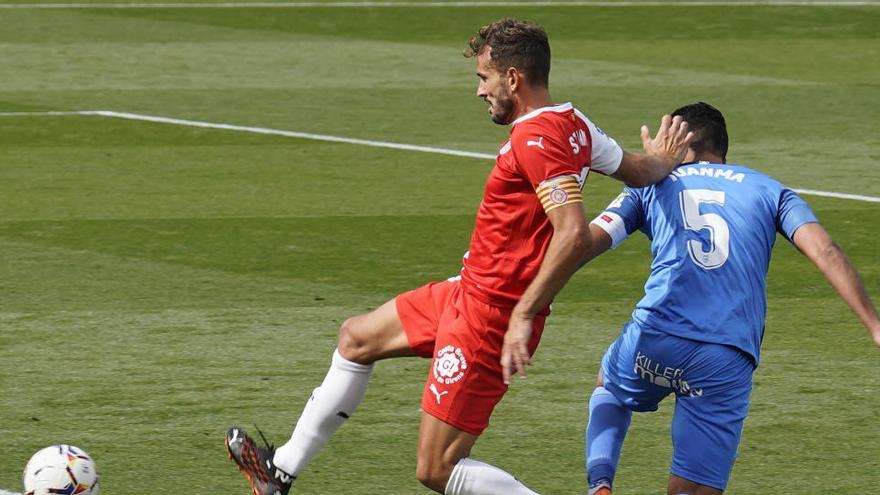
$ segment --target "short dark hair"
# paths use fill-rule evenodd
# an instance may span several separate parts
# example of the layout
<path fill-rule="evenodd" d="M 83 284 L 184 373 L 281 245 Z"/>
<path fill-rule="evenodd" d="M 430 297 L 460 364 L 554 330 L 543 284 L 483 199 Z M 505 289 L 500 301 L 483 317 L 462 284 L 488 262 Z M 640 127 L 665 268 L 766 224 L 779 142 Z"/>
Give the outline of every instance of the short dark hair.
<path fill-rule="evenodd" d="M 482 27 L 468 42 L 469 48 L 464 51 L 464 57 L 474 57 L 487 47 L 491 47 L 491 59 L 494 65 L 501 71 L 505 71 L 511 66 L 524 73 L 531 85 L 548 86 L 551 56 L 548 38 L 544 29 L 538 25 L 508 18 L 504 18 Z"/>
<path fill-rule="evenodd" d="M 708 152 L 719 155 L 725 163 L 728 150 L 728 136 L 725 119 L 721 112 L 714 107 L 704 102 L 699 102 L 681 107 L 673 112 L 672 116 L 681 116 L 688 125 L 688 129 L 694 133 L 690 146 L 696 153 Z"/>

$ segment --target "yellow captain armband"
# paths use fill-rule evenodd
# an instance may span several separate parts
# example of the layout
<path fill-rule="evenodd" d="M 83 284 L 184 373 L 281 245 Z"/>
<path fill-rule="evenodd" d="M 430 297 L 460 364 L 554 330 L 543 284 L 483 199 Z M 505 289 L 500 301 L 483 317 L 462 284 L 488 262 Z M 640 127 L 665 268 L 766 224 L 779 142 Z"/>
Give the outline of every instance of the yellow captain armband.
<path fill-rule="evenodd" d="M 581 185 L 576 175 L 566 175 L 545 180 L 537 186 L 536 193 L 546 213 L 558 207 L 573 203 L 582 203 L 583 201 L 581 190 Z"/>

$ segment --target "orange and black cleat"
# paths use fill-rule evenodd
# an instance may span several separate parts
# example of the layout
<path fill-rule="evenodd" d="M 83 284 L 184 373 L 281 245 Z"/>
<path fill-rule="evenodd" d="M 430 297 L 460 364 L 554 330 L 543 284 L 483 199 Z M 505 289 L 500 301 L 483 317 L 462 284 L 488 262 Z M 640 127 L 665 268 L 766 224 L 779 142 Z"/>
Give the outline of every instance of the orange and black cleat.
<path fill-rule="evenodd" d="M 288 495 L 295 477 L 286 473 L 273 464 L 274 448 L 266 442 L 263 436 L 266 447 L 258 447 L 253 439 L 246 434 L 243 430 L 237 427 L 231 427 L 227 433 L 225 442 L 229 458 L 236 463 L 238 468 L 248 480 L 254 495 Z"/>

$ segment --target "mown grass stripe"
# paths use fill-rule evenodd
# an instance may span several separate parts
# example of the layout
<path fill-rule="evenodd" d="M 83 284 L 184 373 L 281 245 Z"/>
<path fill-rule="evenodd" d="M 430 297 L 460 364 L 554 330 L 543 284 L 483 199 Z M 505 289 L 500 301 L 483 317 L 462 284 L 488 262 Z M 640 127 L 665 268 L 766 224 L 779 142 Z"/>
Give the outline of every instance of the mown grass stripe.
<path fill-rule="evenodd" d="M 199 3 L 108 3 L 100 4 L 74 3 L 0 4 L 1 9 L 185 9 L 193 8 L 212 9 L 261 8 L 445 8 L 494 7 L 661 7 L 666 6 L 689 7 L 734 7 L 738 6 L 747 7 L 763 6 L 788 7 L 818 6 L 825 7 L 845 7 L 878 6 L 877 1 L 846 1 L 773 0 L 767 1 L 626 1 L 617 2 L 613 1 L 527 1 L 523 2 L 511 1 L 487 1 L 385 2 L 381 1 L 351 2 L 233 2 Z"/>
<path fill-rule="evenodd" d="M 447 155 L 483 159 L 495 159 L 496 155 L 490 154 L 400 143 L 309 133 L 268 128 L 208 122 L 106 110 L 87 110 L 83 111 L 16 112 L 0 112 L 0 117 L 31 116 L 98 116 L 193 127 L 253 133 L 349 144 Z M 800 194 L 868 202 L 880 202 L 880 197 L 855 194 L 807 189 L 792 189 Z"/>

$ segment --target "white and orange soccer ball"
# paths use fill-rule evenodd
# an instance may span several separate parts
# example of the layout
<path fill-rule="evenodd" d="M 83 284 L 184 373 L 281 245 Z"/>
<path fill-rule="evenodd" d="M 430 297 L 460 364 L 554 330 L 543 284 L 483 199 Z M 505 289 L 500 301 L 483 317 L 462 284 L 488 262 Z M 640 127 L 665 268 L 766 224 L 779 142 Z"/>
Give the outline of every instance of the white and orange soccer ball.
<path fill-rule="evenodd" d="M 86 452 L 76 447 L 62 444 L 44 448 L 33 455 L 26 466 L 23 475 L 23 479 L 25 495 L 48 495 L 53 494 L 76 495 L 99 495 L 99 475 L 96 464 Z"/>

